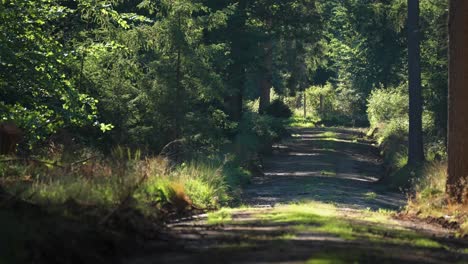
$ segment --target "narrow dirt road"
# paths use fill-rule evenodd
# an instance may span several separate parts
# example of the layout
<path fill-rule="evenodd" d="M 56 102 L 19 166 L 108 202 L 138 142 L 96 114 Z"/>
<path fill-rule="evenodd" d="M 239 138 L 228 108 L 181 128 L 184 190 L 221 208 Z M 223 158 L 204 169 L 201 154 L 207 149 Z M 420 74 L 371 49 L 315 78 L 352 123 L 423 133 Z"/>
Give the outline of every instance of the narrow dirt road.
<path fill-rule="evenodd" d="M 376 148 L 360 138 L 362 134 L 359 130 L 332 128 L 293 129 L 293 137 L 276 146 L 273 155 L 264 161 L 265 176 L 256 178 L 245 190 L 243 197 L 244 207 L 228 209 L 169 224 L 168 232 L 176 243 L 157 251 L 149 250 L 147 255 L 136 259 L 130 259 L 126 263 L 468 263 L 468 244 L 466 240 L 454 239 L 449 231 L 422 223 L 394 220 L 392 211 L 404 206 L 405 196 L 389 191 L 375 183 L 383 173 Z"/>
<path fill-rule="evenodd" d="M 274 155 L 265 161 L 265 177 L 254 179 L 254 183 L 245 190 L 244 203 L 255 206 L 261 206 L 309 200 L 338 204 L 342 206 L 357 209 L 364 209 L 368 208 L 375 209 L 397 209 L 404 204 L 405 197 L 399 193 L 385 192 L 383 187 L 374 184 L 384 172 L 377 154 L 377 148 L 362 140 L 361 137 L 363 133 L 358 130 L 333 128 L 315 128 L 311 129 L 298 129 L 292 130 L 293 138 L 275 146 Z"/>

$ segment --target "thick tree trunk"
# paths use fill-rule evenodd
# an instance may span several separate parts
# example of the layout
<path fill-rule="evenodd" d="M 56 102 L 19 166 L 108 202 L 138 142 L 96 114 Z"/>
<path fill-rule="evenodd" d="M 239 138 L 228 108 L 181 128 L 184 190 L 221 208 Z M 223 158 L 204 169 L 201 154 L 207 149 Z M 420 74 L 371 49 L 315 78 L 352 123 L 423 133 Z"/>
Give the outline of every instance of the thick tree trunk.
<path fill-rule="evenodd" d="M 459 203 L 463 202 L 468 203 L 468 3 L 468 0 L 451 0 L 449 14 L 449 86 L 448 109 L 448 174 L 446 191 L 452 203 Z"/>
<path fill-rule="evenodd" d="M 226 101 L 229 116 L 232 121 L 238 122 L 241 120 L 243 111 L 243 88 L 242 90 L 243 84 L 239 82 L 239 86 L 235 88 L 234 94 L 226 98 L 225 103 Z"/>
<path fill-rule="evenodd" d="M 419 11 L 419 0 L 408 0 L 408 63 L 409 85 L 409 135 L 408 158 L 408 165 L 413 166 L 422 163 L 424 160 L 423 141 L 422 134 L 422 105 L 421 82 L 420 51 Z"/>
<path fill-rule="evenodd" d="M 265 44 L 264 52 L 264 70 L 262 74 L 263 75 L 260 82 L 260 96 L 259 109 L 259 113 L 263 114 L 270 103 L 270 92 L 272 85 L 272 40 L 268 40 Z"/>

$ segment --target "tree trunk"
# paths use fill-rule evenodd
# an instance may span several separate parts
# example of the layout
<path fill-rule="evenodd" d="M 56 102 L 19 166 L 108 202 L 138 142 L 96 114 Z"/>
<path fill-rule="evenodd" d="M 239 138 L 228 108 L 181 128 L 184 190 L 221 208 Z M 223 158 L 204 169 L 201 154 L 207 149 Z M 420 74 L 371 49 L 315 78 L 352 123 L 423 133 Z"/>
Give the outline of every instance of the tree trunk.
<path fill-rule="evenodd" d="M 260 92 L 259 113 L 261 114 L 265 113 L 266 108 L 270 105 L 270 92 L 272 85 L 272 65 L 273 57 L 272 59 L 273 54 L 272 53 L 273 45 L 272 40 L 270 35 L 269 38 L 264 45 L 264 70 L 262 74 L 263 75 L 260 82 Z M 269 30 L 272 26 L 272 20 L 271 18 L 266 21 L 266 25 Z"/>
<path fill-rule="evenodd" d="M 234 94 L 231 95 L 227 97 L 225 101 L 227 105 L 228 111 L 229 116 L 232 121 L 238 122 L 241 120 L 243 111 L 243 83 L 239 83 L 238 87 L 233 88 L 235 89 Z"/>
<path fill-rule="evenodd" d="M 320 117 L 323 117 L 324 113 L 324 105 L 323 103 L 324 99 L 322 94 L 320 94 L 319 97 L 319 113 Z"/>
<path fill-rule="evenodd" d="M 175 73 L 175 100 L 180 102 L 182 106 L 184 105 L 183 101 L 184 99 L 182 91 L 183 90 L 181 76 L 182 78 L 181 65 L 181 59 L 182 53 L 180 43 L 176 43 L 176 63 L 175 68 L 176 66 Z M 183 111 L 182 107 L 178 107 L 175 111 L 174 130 L 174 139 L 177 139 L 181 137 Z M 181 30 L 181 18 L 179 13 L 178 16 L 178 29 Z"/>
<path fill-rule="evenodd" d="M 304 91 L 303 94 L 303 114 L 305 119 L 307 116 L 307 107 L 306 103 L 307 105 L 306 91 Z"/>
<path fill-rule="evenodd" d="M 272 71 L 271 73 L 272 67 L 272 40 L 268 40 L 265 44 L 264 53 L 265 51 L 264 58 L 264 69 L 260 83 L 260 96 L 259 109 L 259 113 L 263 114 L 270 103 L 270 92 L 272 85 Z"/>
<path fill-rule="evenodd" d="M 467 104 L 468 96 L 468 1 L 464 0 L 451 0 L 449 14 L 449 84 L 448 107 L 448 174 L 446 191 L 452 203 L 468 203 L 468 102 Z"/>
<path fill-rule="evenodd" d="M 420 164 L 424 161 L 424 157 L 422 131 L 422 105 L 421 82 L 420 51 L 419 13 L 419 0 L 408 0 L 408 63 L 409 85 L 409 135 L 408 158 L 408 165 L 412 166 Z"/>

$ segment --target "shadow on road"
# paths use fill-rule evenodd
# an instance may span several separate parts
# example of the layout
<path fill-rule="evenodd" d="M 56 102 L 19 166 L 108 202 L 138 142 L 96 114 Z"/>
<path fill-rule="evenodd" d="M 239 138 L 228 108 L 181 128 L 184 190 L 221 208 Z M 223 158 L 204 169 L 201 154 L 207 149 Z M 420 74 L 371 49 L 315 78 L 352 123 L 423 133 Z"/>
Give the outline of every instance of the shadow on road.
<path fill-rule="evenodd" d="M 363 134 L 360 130 L 336 128 L 311 128 L 311 129 L 292 130 L 292 138 L 276 146 L 272 156 L 265 160 L 265 176 L 254 179 L 252 184 L 245 190 L 243 202 L 252 206 L 261 206 L 302 201 L 317 201 L 331 203 L 344 207 L 363 209 L 367 208 L 374 209 L 397 209 L 404 204 L 404 195 L 398 193 L 385 191 L 377 182 L 384 172 L 376 147 L 362 139 Z"/>

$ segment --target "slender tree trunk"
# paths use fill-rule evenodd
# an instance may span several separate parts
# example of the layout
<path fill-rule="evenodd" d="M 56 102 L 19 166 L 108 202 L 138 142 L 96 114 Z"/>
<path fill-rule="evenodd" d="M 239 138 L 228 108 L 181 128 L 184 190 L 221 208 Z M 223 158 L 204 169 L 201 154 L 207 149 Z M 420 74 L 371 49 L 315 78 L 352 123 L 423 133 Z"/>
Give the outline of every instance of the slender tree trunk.
<path fill-rule="evenodd" d="M 422 134 L 422 105 L 421 82 L 420 51 L 420 41 L 419 18 L 419 0 L 408 0 L 408 62 L 409 84 L 409 135 L 408 158 L 408 165 L 412 166 L 422 163 L 424 160 L 423 141 Z"/>
<path fill-rule="evenodd" d="M 449 85 L 448 108 L 448 174 L 446 191 L 452 203 L 468 203 L 468 101 L 468 0 L 451 0 L 449 12 Z"/>
<path fill-rule="evenodd" d="M 182 92 L 181 73 L 181 47 L 179 43 L 176 47 L 176 75 L 175 86 L 176 84 L 175 97 L 176 101 L 183 100 Z M 174 138 L 177 139 L 181 136 L 181 129 L 182 125 L 181 123 L 182 115 L 183 115 L 181 107 L 177 107 L 175 114 L 175 127 Z M 181 29 L 181 21 L 180 14 L 178 14 L 178 27 L 180 31 Z"/>
<path fill-rule="evenodd" d="M 260 96 L 259 109 L 259 113 L 263 114 L 270 103 L 270 92 L 272 85 L 272 65 L 273 57 L 272 59 L 273 53 L 272 55 L 273 47 L 273 42 L 270 35 L 269 38 L 264 45 L 264 69 L 262 78 L 260 82 Z M 267 28 L 271 29 L 272 25 L 272 21 L 271 18 L 266 21 Z"/>
<path fill-rule="evenodd" d="M 307 116 L 307 104 L 306 91 L 304 91 L 303 94 L 303 113 L 305 119 Z"/>
<path fill-rule="evenodd" d="M 268 40 L 265 44 L 264 53 L 265 51 L 264 64 L 264 70 L 262 78 L 260 82 L 260 94 L 259 111 L 262 115 L 263 114 L 270 103 L 270 92 L 272 85 L 271 78 L 272 80 L 272 40 Z"/>
<path fill-rule="evenodd" d="M 320 94 L 319 97 L 319 114 L 322 118 L 323 117 L 324 111 L 324 107 L 323 103 L 324 99 L 322 94 Z"/>

